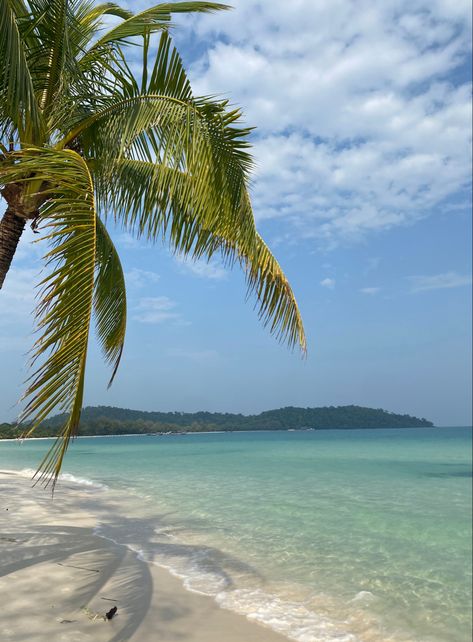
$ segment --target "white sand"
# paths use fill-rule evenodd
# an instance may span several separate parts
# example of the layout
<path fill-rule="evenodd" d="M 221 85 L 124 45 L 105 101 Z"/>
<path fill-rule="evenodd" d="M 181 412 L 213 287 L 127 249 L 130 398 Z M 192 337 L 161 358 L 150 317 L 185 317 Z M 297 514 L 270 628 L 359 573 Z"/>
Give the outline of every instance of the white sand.
<path fill-rule="evenodd" d="M 285 638 L 234 613 L 221 609 L 211 598 L 186 591 L 179 580 L 157 566 L 143 562 L 129 549 L 94 535 L 93 529 L 97 524 L 97 507 L 100 501 L 92 492 L 66 482 L 60 483 L 52 501 L 50 492 L 38 487 L 32 488 L 30 479 L 9 472 L 0 472 L 0 642 L 118 642 L 131 640 L 135 642 L 288 642 Z M 110 621 L 104 621 L 103 616 L 114 604 L 118 607 L 117 615 Z"/>

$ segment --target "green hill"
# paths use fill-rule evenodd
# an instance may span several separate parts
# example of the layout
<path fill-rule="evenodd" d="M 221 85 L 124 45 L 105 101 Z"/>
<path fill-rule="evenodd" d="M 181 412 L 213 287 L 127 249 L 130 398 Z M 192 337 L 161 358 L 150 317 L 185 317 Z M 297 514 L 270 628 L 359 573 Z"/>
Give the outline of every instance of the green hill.
<path fill-rule="evenodd" d="M 83 408 L 79 435 L 144 434 L 162 432 L 240 431 L 245 430 L 358 429 L 369 428 L 373 429 L 396 428 L 433 427 L 433 422 L 407 415 L 401 415 L 382 410 L 351 405 L 347 406 L 311 408 L 288 407 L 266 411 L 256 415 L 249 415 L 225 413 L 212 413 L 203 411 L 194 413 L 172 412 L 150 412 L 103 406 Z M 36 431 L 34 436 L 55 436 L 65 419 L 65 415 L 58 415 L 49 419 Z M 0 438 L 16 438 L 23 432 L 14 424 L 0 424 Z"/>

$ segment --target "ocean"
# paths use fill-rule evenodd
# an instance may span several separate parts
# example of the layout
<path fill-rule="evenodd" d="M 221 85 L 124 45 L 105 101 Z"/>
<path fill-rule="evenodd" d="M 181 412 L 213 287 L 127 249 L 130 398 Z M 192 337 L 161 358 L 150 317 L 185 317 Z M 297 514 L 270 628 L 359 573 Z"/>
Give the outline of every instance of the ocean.
<path fill-rule="evenodd" d="M 188 589 L 211 595 L 223 607 L 242 613 L 300 642 L 467 642 L 471 641 L 472 495 L 471 429 L 467 428 L 425 429 L 305 431 L 79 438 L 71 446 L 64 464 L 64 484 L 73 481 L 84 484 L 107 501 L 112 511 L 102 519 L 97 534 L 129 546 L 147 561 L 164 566 L 181 578 Z M 51 442 L 45 439 L 25 442 L 0 441 L 0 469 L 33 470 Z"/>

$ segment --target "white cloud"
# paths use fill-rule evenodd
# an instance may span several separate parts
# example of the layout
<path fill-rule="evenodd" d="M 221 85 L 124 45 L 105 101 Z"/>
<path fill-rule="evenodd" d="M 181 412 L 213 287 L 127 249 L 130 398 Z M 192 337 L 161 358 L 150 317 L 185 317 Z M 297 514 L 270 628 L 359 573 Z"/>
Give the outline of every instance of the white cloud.
<path fill-rule="evenodd" d="M 427 276 L 413 276 L 409 277 L 411 284 L 411 292 L 417 292 L 440 289 L 446 289 L 472 285 L 472 279 L 471 275 L 462 275 L 452 271 L 449 272 Z"/>
<path fill-rule="evenodd" d="M 223 92 L 242 105 L 248 122 L 260 128 L 254 145 L 258 166 L 253 189 L 255 212 L 259 220 L 277 218 L 288 225 L 288 235 L 323 238 L 325 243 L 341 239 L 355 240 L 372 231 L 408 224 L 430 214 L 444 200 L 463 193 L 470 183 L 471 89 L 467 76 L 456 73 L 469 58 L 471 47 L 469 32 L 471 9 L 469 1 L 384 0 L 381 4 L 362 0 L 298 0 L 290 4 L 279 0 L 270 3 L 238 0 L 233 11 L 193 20 L 199 38 L 210 38 L 209 50 L 193 65 L 192 76 L 197 92 L 204 94 Z"/>
<path fill-rule="evenodd" d="M 321 281 L 320 280 L 320 285 L 328 289 L 334 289 L 335 287 L 336 282 L 335 279 L 331 278 L 326 278 Z"/>
<path fill-rule="evenodd" d="M 114 243 L 119 247 L 126 250 L 146 249 L 151 246 L 147 245 L 134 237 L 128 232 L 122 232 L 115 236 L 114 237 Z"/>
<path fill-rule="evenodd" d="M 360 289 L 360 292 L 367 295 L 373 295 L 377 294 L 380 290 L 382 288 L 378 287 L 365 287 Z"/>
<path fill-rule="evenodd" d="M 177 254 L 174 258 L 183 271 L 192 274 L 201 278 L 205 278 L 213 280 L 224 280 L 227 276 L 227 272 L 221 264 L 213 260 L 209 261 L 199 260 L 195 261 L 190 259 L 187 259 Z"/>
<path fill-rule="evenodd" d="M 181 320 L 181 314 L 175 311 L 177 305 L 176 302 L 165 296 L 157 297 L 145 297 L 140 299 L 134 308 L 134 312 L 132 319 L 139 322 L 149 324 L 157 324 L 172 320 L 177 322 Z"/>
<path fill-rule="evenodd" d="M 138 288 L 144 287 L 146 285 L 157 283 L 160 279 L 160 275 L 154 272 L 150 271 L 143 270 L 138 268 L 132 268 L 131 270 L 125 273 L 125 278 L 128 285 Z"/>

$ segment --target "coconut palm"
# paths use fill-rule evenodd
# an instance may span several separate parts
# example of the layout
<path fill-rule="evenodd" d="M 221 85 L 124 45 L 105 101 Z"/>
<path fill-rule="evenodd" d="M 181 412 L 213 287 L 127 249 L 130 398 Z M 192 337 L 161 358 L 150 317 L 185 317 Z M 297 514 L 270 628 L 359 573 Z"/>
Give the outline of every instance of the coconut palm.
<path fill-rule="evenodd" d="M 249 129 L 242 126 L 240 111 L 229 107 L 227 101 L 194 97 L 180 57 L 169 35 L 171 15 L 178 12 L 213 12 L 227 7 L 209 2 L 183 2 L 157 5 L 136 15 L 113 3 L 96 4 L 89 0 L 0 0 L 0 83 L 0 192 L 8 205 L 0 225 L 0 288 L 4 281 L 25 225 L 29 223 L 47 243 L 45 274 L 40 281 L 36 316 L 39 333 L 32 351 L 32 374 L 28 380 L 22 421 L 26 422 L 28 435 L 55 410 L 68 414 L 58 439 L 37 470 L 40 480 L 56 482 L 70 438 L 77 432 L 82 404 L 87 350 L 92 317 L 103 353 L 115 376 L 123 349 L 126 323 L 126 297 L 123 269 L 105 223 L 120 224 L 128 233 L 153 241 L 163 237 L 174 251 L 194 259 L 208 259 L 218 252 L 228 264 L 239 263 L 246 273 L 249 291 L 255 294 L 261 319 L 277 337 L 305 349 L 304 331 L 295 298 L 283 272 L 256 230 L 248 190 L 252 162 L 248 140 Z M 141 47 L 141 76 L 130 69 L 129 52 Z"/>

